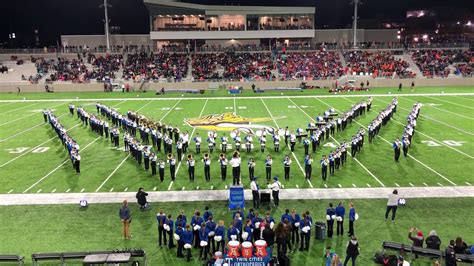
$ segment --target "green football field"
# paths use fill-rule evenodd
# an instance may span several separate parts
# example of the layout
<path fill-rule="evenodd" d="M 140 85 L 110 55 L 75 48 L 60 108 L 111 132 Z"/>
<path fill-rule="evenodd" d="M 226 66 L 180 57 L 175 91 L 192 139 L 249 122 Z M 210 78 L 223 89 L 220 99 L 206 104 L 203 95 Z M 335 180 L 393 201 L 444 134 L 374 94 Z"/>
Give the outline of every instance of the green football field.
<path fill-rule="evenodd" d="M 288 126 L 290 129 L 305 128 L 309 121 L 332 106 L 340 113 L 348 110 L 357 101 L 367 100 L 367 96 L 353 97 L 349 94 L 321 98 L 314 95 L 320 92 L 305 91 L 303 96 L 298 92 L 265 98 L 266 94 L 243 93 L 249 98 L 231 97 L 209 97 L 205 94 L 198 98 L 192 97 L 132 99 L 127 98 L 114 100 L 113 97 L 122 97 L 123 93 L 84 93 L 80 98 L 108 97 L 101 101 L 125 114 L 128 110 L 137 111 L 152 119 L 176 126 L 194 136 L 198 133 L 203 136 L 202 155 L 196 155 L 196 181 L 192 183 L 188 180 L 187 167 L 184 162 L 177 167 L 177 179 L 171 183 L 167 166 L 164 182 L 160 182 L 158 176 L 153 177 L 122 150 L 113 148 L 110 141 L 91 132 L 89 127 L 83 126 L 77 118 L 68 114 L 68 101 L 53 101 L 0 102 L 0 170 L 2 174 L 0 181 L 0 193 L 34 193 L 136 191 L 139 186 L 149 191 L 169 190 L 224 189 L 232 182 L 230 171 L 226 183 L 220 179 L 218 162 L 219 148 L 212 153 L 211 182 L 204 181 L 203 164 L 200 160 L 207 149 L 205 138 L 207 130 L 195 129 L 184 123 L 184 119 L 229 112 L 233 112 L 245 118 L 266 118 L 266 121 L 257 123 L 277 128 Z M 253 157 L 257 163 L 255 176 L 264 177 L 264 159 L 267 154 L 273 155 L 274 163 L 272 174 L 283 177 L 283 157 L 288 154 L 293 158 L 290 181 L 280 180 L 286 188 L 344 188 L 377 187 L 471 186 L 474 182 L 473 146 L 474 122 L 474 99 L 473 95 L 448 96 L 449 93 L 468 92 L 473 88 L 416 88 L 416 96 L 407 94 L 399 97 L 399 108 L 393 119 L 381 129 L 379 136 L 371 144 L 366 141 L 361 153 L 357 154 L 356 159 L 348 158 L 348 164 L 340 169 L 325 182 L 321 180 L 319 163 L 313 164 L 313 175 L 310 181 L 304 179 L 303 166 L 303 145 L 298 143 L 293 154 L 283 145 L 278 153 L 273 152 L 273 143 L 268 135 L 267 150 L 263 153 L 255 149 L 251 154 L 241 153 L 243 163 L 242 174 L 244 186 L 249 187 L 246 165 L 248 158 Z M 390 101 L 389 89 L 377 89 L 371 111 L 358 118 L 342 132 L 325 141 L 312 156 L 318 161 L 322 155 L 327 155 L 339 143 L 350 138 L 361 127 L 366 127 Z M 81 147 L 81 175 L 76 175 L 59 140 L 49 125 L 44 124 L 41 110 L 45 108 L 51 108 Z M 407 158 L 402 157 L 399 163 L 394 162 L 391 144 L 396 137 L 401 137 L 408 113 L 416 101 L 423 103 L 411 149 Z M 83 105 L 88 112 L 95 113 L 95 100 L 73 100 L 74 105 Z M 56 93 L 47 95 L 42 93 L 24 96 L 64 98 L 72 93 Z M 439 91 L 439 96 L 423 96 L 419 94 Z M 13 95 L 5 94 L 0 97 L 13 99 Z M 191 141 L 190 152 L 194 153 L 194 145 Z M 221 92 L 214 92 L 218 96 L 226 96 Z M 152 94 L 145 94 L 140 97 L 152 97 Z M 231 156 L 233 150 L 229 150 L 226 155 Z M 123 148 L 123 140 L 120 136 L 120 143 Z M 165 159 L 163 152 L 158 157 Z"/>

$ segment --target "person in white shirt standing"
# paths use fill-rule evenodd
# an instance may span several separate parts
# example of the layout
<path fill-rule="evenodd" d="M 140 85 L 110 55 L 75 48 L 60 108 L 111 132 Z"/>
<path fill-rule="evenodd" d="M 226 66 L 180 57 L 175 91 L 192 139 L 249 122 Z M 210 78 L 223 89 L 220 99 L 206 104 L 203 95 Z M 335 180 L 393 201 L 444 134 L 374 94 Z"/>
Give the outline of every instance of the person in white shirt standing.
<path fill-rule="evenodd" d="M 240 184 L 240 171 L 241 159 L 239 153 L 240 152 L 235 151 L 233 155 L 233 157 L 230 161 L 230 164 L 232 167 L 233 185 L 237 185 Z"/>
<path fill-rule="evenodd" d="M 250 185 L 252 192 L 252 197 L 253 205 L 254 209 L 260 208 L 259 207 L 259 203 L 260 199 L 259 194 L 259 189 L 258 185 L 256 181 L 257 178 L 255 176 L 254 178 L 251 182 Z"/>
<path fill-rule="evenodd" d="M 394 222 L 398 205 L 399 198 L 397 189 L 396 191 L 395 189 L 392 194 L 389 195 L 387 205 L 385 216 L 385 220 L 388 220 L 388 216 L 391 210 L 392 213 L 392 216 L 391 221 Z"/>
<path fill-rule="evenodd" d="M 282 184 L 278 181 L 278 177 L 276 176 L 272 178 L 274 179 L 274 181 L 273 183 L 268 185 L 268 188 L 272 190 L 272 195 L 274 202 L 275 206 L 278 207 L 279 205 L 279 191 L 282 187 Z"/>

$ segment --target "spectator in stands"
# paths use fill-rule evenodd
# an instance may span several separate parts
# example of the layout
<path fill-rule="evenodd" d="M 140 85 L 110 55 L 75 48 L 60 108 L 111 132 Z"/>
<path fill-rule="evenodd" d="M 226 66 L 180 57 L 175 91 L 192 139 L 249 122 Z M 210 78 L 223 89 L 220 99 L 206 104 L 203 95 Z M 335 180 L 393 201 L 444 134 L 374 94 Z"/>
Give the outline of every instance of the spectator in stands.
<path fill-rule="evenodd" d="M 130 228 L 131 218 L 131 214 L 130 210 L 128 206 L 128 201 L 124 199 L 123 204 L 119 211 L 119 216 L 121 220 L 122 224 L 122 230 L 123 236 L 126 240 L 130 240 L 131 239 Z"/>
<path fill-rule="evenodd" d="M 455 241 L 454 250 L 456 254 L 465 254 L 467 249 L 468 249 L 468 245 L 463 240 L 461 237 L 457 237 Z"/>
<path fill-rule="evenodd" d="M 427 248 L 439 250 L 439 248 L 440 250 L 441 240 L 437 234 L 435 230 L 431 230 L 433 231 L 430 231 L 429 236 L 426 238 L 425 243 L 426 241 L 426 246 Z"/>
<path fill-rule="evenodd" d="M 417 227 L 411 227 L 409 231 L 408 238 L 413 241 L 413 246 L 420 247 L 424 246 L 423 245 L 424 237 L 422 231 L 416 228 Z M 412 236 L 412 233 L 415 232 L 416 230 L 416 236 Z"/>
<path fill-rule="evenodd" d="M 446 266 L 456 266 L 457 264 L 457 262 L 455 256 L 455 252 L 454 247 L 455 243 L 454 240 L 450 240 L 448 247 L 446 247 L 445 252 L 445 260 Z"/>
<path fill-rule="evenodd" d="M 144 190 L 144 188 L 140 187 L 136 195 L 137 201 L 140 207 L 140 211 L 141 209 L 142 211 L 150 207 L 147 201 L 146 196 L 148 196 L 148 192 L 147 194 Z"/>

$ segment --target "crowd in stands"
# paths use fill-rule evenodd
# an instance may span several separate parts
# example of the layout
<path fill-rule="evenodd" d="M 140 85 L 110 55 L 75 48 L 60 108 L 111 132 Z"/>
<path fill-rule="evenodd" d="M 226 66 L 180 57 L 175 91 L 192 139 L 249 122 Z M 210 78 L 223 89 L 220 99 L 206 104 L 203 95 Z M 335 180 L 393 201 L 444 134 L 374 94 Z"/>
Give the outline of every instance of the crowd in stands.
<path fill-rule="evenodd" d="M 228 80 L 270 80 L 274 78 L 272 72 L 275 68 L 273 60 L 270 53 L 230 53 L 194 54 L 192 60 L 193 78 L 196 80 L 203 80 L 210 79 L 219 80 L 223 79 Z"/>
<path fill-rule="evenodd" d="M 450 73 L 449 66 L 454 63 L 459 62 L 472 62 L 472 54 L 468 52 L 464 52 L 460 50 L 419 50 L 412 53 L 412 59 L 417 65 L 420 69 L 424 76 L 431 77 L 447 77 Z"/>
<path fill-rule="evenodd" d="M 371 52 L 361 50 L 353 50 L 355 51 L 344 52 L 344 57 L 350 74 L 354 72 L 359 73 L 368 73 L 375 77 L 391 77 L 395 76 L 401 78 L 414 78 L 415 74 L 409 70 L 409 63 L 401 59 L 396 59 L 391 51 Z"/>
<path fill-rule="evenodd" d="M 337 52 L 321 50 L 317 52 L 293 53 L 283 54 L 279 54 L 277 61 L 277 65 L 281 79 L 286 80 L 299 79 L 304 78 L 308 80 L 333 78 L 337 78 L 343 75 L 343 68 L 339 56 Z"/>
<path fill-rule="evenodd" d="M 142 52 L 142 53 L 129 54 L 123 70 L 123 77 L 126 81 L 132 79 L 136 81 L 140 81 L 144 80 L 149 81 L 157 80 L 161 78 L 172 79 L 175 81 L 180 81 L 187 75 L 188 67 L 188 62 L 187 55 L 183 54 L 179 54 L 159 53 L 155 54 Z"/>
<path fill-rule="evenodd" d="M 473 75 L 474 63 L 474 62 L 470 62 L 472 63 L 464 63 L 458 64 L 455 66 L 456 68 L 455 74 L 457 75 L 461 75 L 464 77 L 470 77 Z"/>

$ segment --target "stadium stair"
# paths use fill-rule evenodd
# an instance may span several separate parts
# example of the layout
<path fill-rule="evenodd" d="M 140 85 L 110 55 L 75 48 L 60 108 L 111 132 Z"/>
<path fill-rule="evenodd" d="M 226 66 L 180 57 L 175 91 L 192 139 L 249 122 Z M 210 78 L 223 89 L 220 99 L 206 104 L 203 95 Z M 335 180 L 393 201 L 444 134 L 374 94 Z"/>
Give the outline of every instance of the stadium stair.
<path fill-rule="evenodd" d="M 416 64 L 411 57 L 410 53 L 408 52 L 404 52 L 403 55 L 399 56 L 395 56 L 395 58 L 404 60 L 404 61 L 408 62 L 410 66 L 409 69 L 410 70 L 415 73 L 417 78 L 425 78 L 422 73 L 418 66 Z"/>
<path fill-rule="evenodd" d="M 16 61 L 7 61 L 3 62 L 4 65 L 8 67 L 9 71 L 8 74 L 4 74 L 0 76 L 2 76 L 2 82 L 3 84 L 14 83 L 28 83 L 28 81 L 23 81 L 21 78 L 23 74 L 27 79 L 30 76 L 35 76 L 36 74 L 36 68 L 34 64 L 29 61 L 25 60 L 24 64 L 20 65 L 16 65 Z"/>
<path fill-rule="evenodd" d="M 342 52 L 339 48 L 337 51 L 338 51 L 338 55 L 340 59 L 341 65 L 342 63 L 343 68 L 346 68 L 347 66 L 347 65 Z"/>

